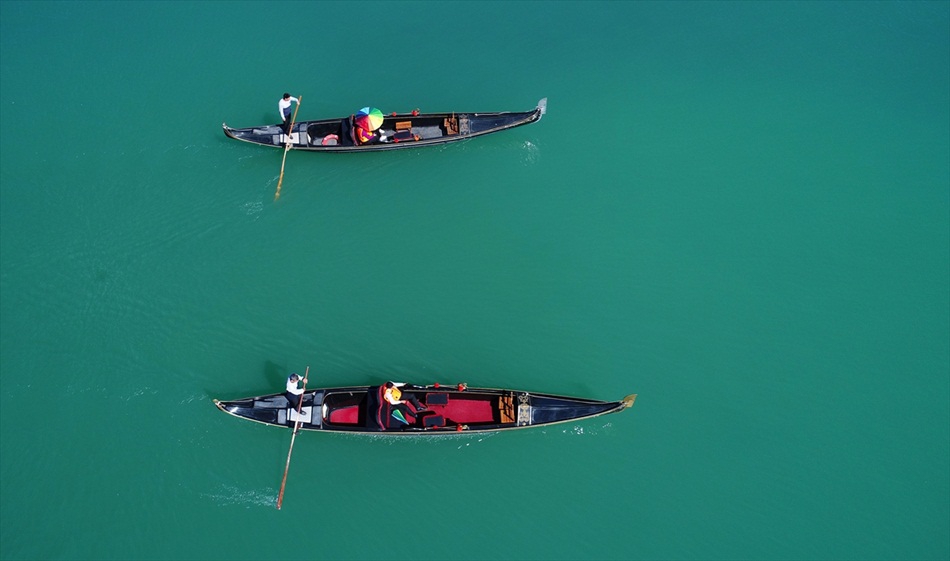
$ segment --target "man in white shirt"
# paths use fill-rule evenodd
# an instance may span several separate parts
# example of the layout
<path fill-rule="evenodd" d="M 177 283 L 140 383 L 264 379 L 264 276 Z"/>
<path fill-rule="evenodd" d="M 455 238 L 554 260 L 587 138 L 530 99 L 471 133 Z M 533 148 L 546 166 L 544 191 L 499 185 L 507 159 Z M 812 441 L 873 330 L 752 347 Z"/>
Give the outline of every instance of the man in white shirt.
<path fill-rule="evenodd" d="M 292 96 L 288 93 L 284 93 L 282 98 L 279 101 L 279 110 L 282 120 L 285 134 L 290 135 L 291 119 L 292 114 L 291 110 L 292 102 L 297 103 L 299 108 L 299 102 L 298 98 Z"/>
<path fill-rule="evenodd" d="M 292 373 L 287 380 L 285 396 L 293 409 L 297 410 L 301 397 L 304 392 L 303 388 L 298 388 L 298 384 L 301 380 L 297 373 Z M 305 388 L 307 381 L 306 377 L 302 381 Z"/>

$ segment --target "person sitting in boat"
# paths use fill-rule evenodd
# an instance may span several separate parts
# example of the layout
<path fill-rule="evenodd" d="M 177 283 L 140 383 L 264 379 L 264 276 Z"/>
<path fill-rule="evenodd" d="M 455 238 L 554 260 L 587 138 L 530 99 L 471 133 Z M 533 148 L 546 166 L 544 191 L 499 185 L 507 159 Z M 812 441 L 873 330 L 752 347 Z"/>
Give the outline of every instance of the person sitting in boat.
<path fill-rule="evenodd" d="M 301 400 L 304 390 L 298 387 L 298 383 L 302 380 L 297 373 L 292 373 L 287 380 L 285 396 L 293 409 L 297 410 Z M 307 382 L 307 378 L 303 378 L 302 381 L 305 387 Z"/>
<path fill-rule="evenodd" d="M 407 414 L 414 415 L 413 411 L 409 409 L 406 403 L 411 403 L 415 409 L 415 413 L 426 410 L 425 406 L 421 404 L 417 397 L 407 392 L 403 392 L 400 387 L 406 385 L 401 383 L 399 384 L 389 381 L 384 386 L 383 398 L 395 409 L 403 413 L 403 415 Z"/>
<path fill-rule="evenodd" d="M 377 135 L 373 132 L 356 125 L 355 128 L 355 137 L 358 145 L 368 144 L 378 141 Z"/>

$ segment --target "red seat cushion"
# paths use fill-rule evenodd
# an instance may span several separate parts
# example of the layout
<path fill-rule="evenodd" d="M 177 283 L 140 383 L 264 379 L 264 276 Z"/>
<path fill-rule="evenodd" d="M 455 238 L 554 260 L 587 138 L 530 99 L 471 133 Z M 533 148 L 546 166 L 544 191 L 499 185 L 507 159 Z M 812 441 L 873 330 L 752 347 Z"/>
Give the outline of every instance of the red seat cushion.
<path fill-rule="evenodd" d="M 328 419 L 330 423 L 337 424 L 355 424 L 358 422 L 359 406 L 354 405 L 348 407 L 337 409 L 331 411 Z"/>

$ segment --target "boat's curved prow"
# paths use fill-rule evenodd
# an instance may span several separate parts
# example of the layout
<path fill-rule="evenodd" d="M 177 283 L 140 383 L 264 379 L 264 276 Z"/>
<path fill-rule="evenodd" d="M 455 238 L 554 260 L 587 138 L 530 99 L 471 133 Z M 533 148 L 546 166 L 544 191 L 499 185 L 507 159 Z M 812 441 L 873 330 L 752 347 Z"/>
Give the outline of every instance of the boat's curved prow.
<path fill-rule="evenodd" d="M 216 407 L 222 411 L 227 412 L 225 413 L 230 413 L 225 407 L 222 403 L 222 402 L 216 399 L 213 399 L 213 402 Z"/>
<path fill-rule="evenodd" d="M 542 117 L 546 114 L 547 98 L 542 98 L 538 103 L 537 107 L 540 111 L 540 115 Z"/>
<path fill-rule="evenodd" d="M 632 407 L 638 394 L 631 394 L 621 399 L 624 406 L 624 409 Z"/>

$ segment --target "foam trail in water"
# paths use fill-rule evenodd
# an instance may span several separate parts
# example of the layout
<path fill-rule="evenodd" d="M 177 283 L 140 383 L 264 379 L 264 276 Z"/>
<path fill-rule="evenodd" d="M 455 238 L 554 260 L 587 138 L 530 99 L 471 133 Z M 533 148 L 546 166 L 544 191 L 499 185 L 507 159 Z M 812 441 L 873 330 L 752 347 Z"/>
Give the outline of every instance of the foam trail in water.
<path fill-rule="evenodd" d="M 221 485 L 222 489 L 216 493 L 203 493 L 202 496 L 210 499 L 214 502 L 223 506 L 242 505 L 246 508 L 257 506 L 273 507 L 275 503 L 277 493 L 274 489 L 258 490 L 242 490 L 233 486 Z"/>

